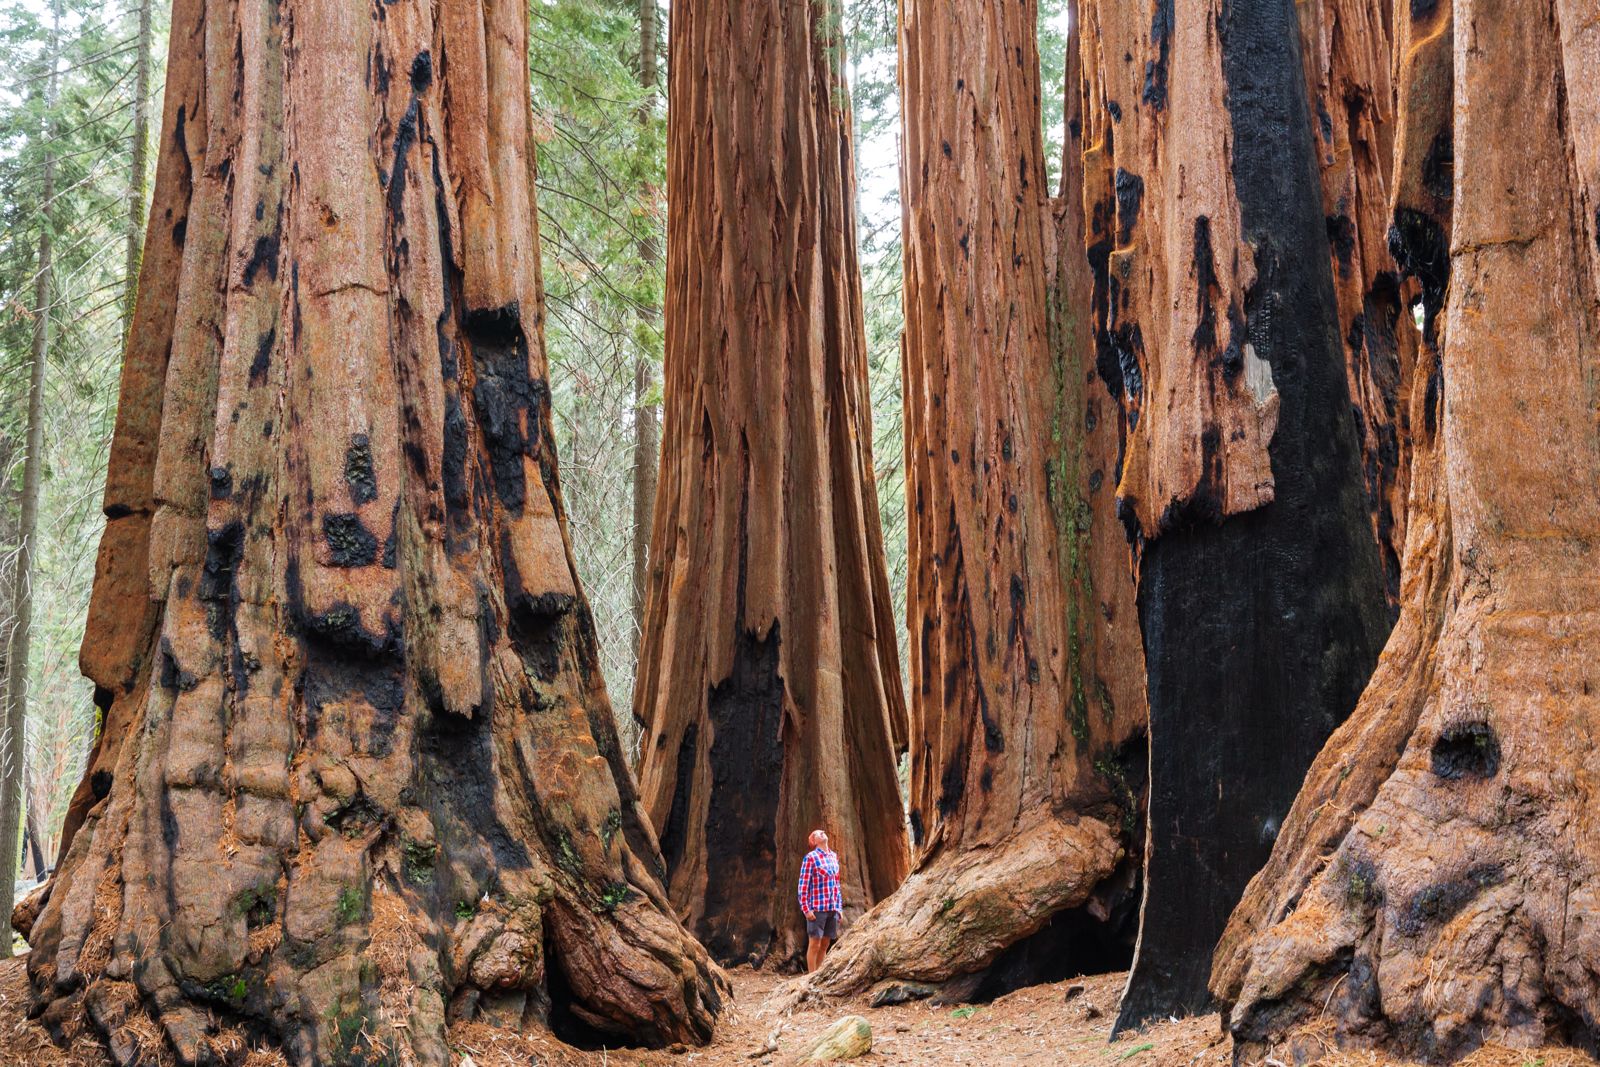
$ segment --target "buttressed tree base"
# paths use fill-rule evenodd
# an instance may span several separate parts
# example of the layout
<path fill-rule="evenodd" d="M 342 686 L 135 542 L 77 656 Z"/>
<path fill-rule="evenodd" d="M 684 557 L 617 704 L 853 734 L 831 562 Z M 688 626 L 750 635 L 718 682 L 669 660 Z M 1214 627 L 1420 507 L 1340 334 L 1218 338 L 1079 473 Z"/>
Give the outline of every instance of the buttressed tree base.
<path fill-rule="evenodd" d="M 546 389 L 524 5 L 506 0 L 351 5 L 320 0 L 178 0 L 173 15 L 159 171 L 108 476 L 104 537 L 81 664 L 96 684 L 104 724 L 68 820 L 63 859 L 28 933 L 36 1012 L 59 1034 L 88 1021 L 122 1064 L 146 1063 L 161 1042 L 184 1064 L 225 1063 L 264 1040 L 297 1064 L 393 1060 L 447 1067 L 446 1024 L 474 1019 L 652 1044 L 707 1040 L 723 991 L 721 975 L 669 911 L 654 838 L 637 805 L 597 665 L 595 636 L 566 540 Z"/>
<path fill-rule="evenodd" d="M 1594 545 L 1600 522 L 1600 441 L 1595 434 L 1597 353 L 1600 349 L 1600 261 L 1596 243 L 1600 116 L 1593 101 L 1600 41 L 1591 5 L 1563 2 L 1535 5 L 1463 0 L 1453 6 L 1414 5 L 1402 30 L 1400 134 L 1393 235 L 1396 255 L 1420 280 L 1436 364 L 1419 370 L 1412 423 L 1423 430 L 1414 465 L 1401 620 L 1359 708 L 1317 759 L 1269 864 L 1251 885 L 1216 953 L 1213 989 L 1232 1006 L 1230 1024 L 1242 1056 L 1269 1052 L 1312 1016 L 1332 1018 L 1339 1040 L 1447 1062 L 1492 1039 L 1522 1048 L 1556 1041 L 1593 1049 L 1600 948 L 1593 925 L 1600 885 L 1591 796 L 1600 761 L 1592 736 L 1600 710 L 1600 621 Z M 1438 168 L 1439 145 L 1453 146 L 1453 168 Z"/>

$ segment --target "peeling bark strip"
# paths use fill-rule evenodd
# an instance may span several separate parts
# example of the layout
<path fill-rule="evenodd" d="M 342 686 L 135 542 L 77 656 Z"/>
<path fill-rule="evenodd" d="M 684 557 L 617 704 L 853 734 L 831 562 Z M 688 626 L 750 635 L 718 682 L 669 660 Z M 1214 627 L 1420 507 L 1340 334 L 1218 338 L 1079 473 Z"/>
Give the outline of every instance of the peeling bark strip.
<path fill-rule="evenodd" d="M 158 180 L 107 479 L 107 520 L 82 658 L 105 723 L 69 815 L 61 865 L 31 932 L 35 1007 L 59 1037 L 88 1021 L 121 1064 L 145 1062 L 142 1019 L 154 1019 L 180 1064 L 222 1063 L 247 1041 L 273 1043 L 292 1063 L 405 1062 L 444 1067 L 446 1021 L 558 1026 L 651 1044 L 706 1040 L 724 988 L 718 972 L 671 914 L 598 670 L 595 638 L 568 549 L 548 412 L 522 5 L 501 0 L 359 6 L 316 0 L 179 0 L 174 15 Z"/>
<path fill-rule="evenodd" d="M 1448 1063 L 1491 1040 L 1517 1047 L 1566 1042 L 1594 1052 L 1600 1044 L 1595 1015 L 1600 954 L 1589 930 L 1600 885 L 1592 801 L 1584 784 L 1600 767 L 1591 736 L 1600 711 L 1600 623 L 1593 552 L 1600 521 L 1600 447 L 1594 433 L 1596 353 L 1600 348 L 1600 265 L 1594 214 L 1600 193 L 1600 118 L 1592 92 L 1600 49 L 1591 4 L 1531 5 L 1462 0 L 1454 5 L 1415 5 L 1402 34 L 1395 243 L 1418 267 L 1440 366 L 1419 367 L 1411 397 L 1413 429 L 1420 429 L 1404 565 L 1402 617 L 1358 709 L 1314 763 L 1269 865 L 1251 885 L 1217 954 L 1213 988 L 1233 1006 L 1229 1021 L 1243 1059 L 1279 1048 L 1302 1019 L 1332 1018 L 1339 1042 Z M 1453 212 L 1438 177 L 1439 145 L 1453 145 Z"/>
<path fill-rule="evenodd" d="M 838 33 L 827 4 L 798 0 L 745 4 L 708 0 L 675 9 L 671 33 L 664 439 L 651 545 L 649 588 L 633 709 L 642 727 L 641 796 L 664 840 L 672 903 L 716 957 L 729 961 L 798 961 L 807 944 L 793 886 L 810 830 L 824 826 L 842 857 L 845 910 L 856 915 L 892 891 L 905 876 L 908 861 L 895 762 L 905 745 L 905 715 L 870 454 L 870 406 L 854 216 L 854 160 Z"/>
<path fill-rule="evenodd" d="M 1127 5 L 1095 4 L 1084 14 L 1091 103 L 1087 110 L 1091 261 L 1100 269 L 1096 299 L 1106 381 L 1126 412 L 1129 435 L 1118 500 L 1139 556 L 1139 605 L 1149 677 L 1151 768 L 1150 833 L 1140 945 L 1117 1026 L 1205 1007 L 1208 955 L 1245 881 L 1260 867 L 1314 752 L 1354 705 L 1386 631 L 1383 590 L 1351 423 L 1331 260 L 1303 254 L 1326 241 L 1294 5 L 1284 0 L 1234 0 L 1174 6 L 1164 107 L 1124 106 L 1119 123 L 1108 102 L 1138 100 L 1143 68 L 1121 58 L 1162 49 Z M 1131 223 L 1118 172 L 1140 174 L 1145 208 Z"/>
<path fill-rule="evenodd" d="M 1076 142 L 1068 147 L 1063 202 L 1052 206 L 1043 175 L 1035 5 L 942 0 L 901 8 L 901 81 L 906 128 L 902 174 L 905 219 L 906 389 L 912 705 L 911 822 L 917 848 L 917 867 L 904 886 L 844 939 L 812 979 L 812 988 L 835 994 L 890 976 L 932 981 L 981 972 L 1072 908 L 1118 918 L 1129 913 L 1135 878 L 1127 863 L 1129 831 L 1137 827 L 1139 773 L 1124 757 L 1137 749 L 1145 708 L 1132 585 L 1112 501 L 1118 422 L 1086 388 L 1093 366 Z M 1008 954 L 1005 981 L 1025 980 L 1029 952 Z"/>

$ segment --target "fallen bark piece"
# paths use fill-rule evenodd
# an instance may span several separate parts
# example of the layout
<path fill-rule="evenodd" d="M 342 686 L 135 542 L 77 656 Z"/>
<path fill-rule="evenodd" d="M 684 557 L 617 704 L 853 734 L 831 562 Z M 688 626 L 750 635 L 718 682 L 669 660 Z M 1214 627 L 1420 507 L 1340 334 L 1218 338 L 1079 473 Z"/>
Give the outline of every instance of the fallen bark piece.
<path fill-rule="evenodd" d="M 803 1051 L 800 1058 L 805 1062 L 832 1062 L 853 1059 L 864 1054 L 872 1049 L 872 1033 L 870 1025 L 866 1019 L 856 1014 L 840 1019 Z"/>
<path fill-rule="evenodd" d="M 876 1008 L 890 1006 L 928 998 L 938 992 L 938 987 L 927 983 L 891 981 L 885 981 L 875 987 L 871 993 L 869 1002 L 870 1006 Z"/>

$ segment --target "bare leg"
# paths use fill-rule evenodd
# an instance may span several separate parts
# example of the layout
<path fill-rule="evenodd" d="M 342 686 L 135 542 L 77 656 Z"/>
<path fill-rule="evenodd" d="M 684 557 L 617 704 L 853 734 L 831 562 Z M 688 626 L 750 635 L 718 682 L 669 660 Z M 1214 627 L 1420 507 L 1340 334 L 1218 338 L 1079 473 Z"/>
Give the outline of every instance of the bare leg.
<path fill-rule="evenodd" d="M 808 942 L 807 955 L 807 971 L 814 971 L 821 963 L 826 953 L 829 942 L 825 939 L 810 938 Z"/>

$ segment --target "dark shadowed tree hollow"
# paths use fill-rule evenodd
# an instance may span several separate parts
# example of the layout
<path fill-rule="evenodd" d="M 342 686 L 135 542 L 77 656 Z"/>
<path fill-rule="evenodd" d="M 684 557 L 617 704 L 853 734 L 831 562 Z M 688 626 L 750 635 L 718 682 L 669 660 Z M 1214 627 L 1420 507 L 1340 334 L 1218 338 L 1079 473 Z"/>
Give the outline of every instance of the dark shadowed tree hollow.
<path fill-rule="evenodd" d="M 564 1026 L 566 1034 L 654 1044 L 706 1040 L 721 1000 L 723 978 L 673 916 L 657 875 L 661 861 L 618 745 L 587 605 L 575 579 L 557 480 L 546 379 L 523 4 L 506 0 L 355 6 L 322 0 L 180 0 L 174 7 L 158 173 L 108 475 L 105 531 L 82 656 L 104 723 L 67 823 L 61 865 L 30 931 L 34 1010 L 59 1035 L 87 1021 L 121 1064 L 152 1063 L 152 1032 L 185 1064 L 233 1063 L 255 1041 L 276 1045 L 293 1064 L 402 1061 L 446 1067 L 446 1022 Z"/>
<path fill-rule="evenodd" d="M 1067 968 L 1126 962 L 1137 890 L 1136 836 L 1144 772 L 1144 687 L 1132 577 L 1113 502 L 1120 410 L 1095 391 L 1089 307 L 1093 284 L 1085 256 L 1082 185 L 1076 136 L 1066 147 L 1062 197 L 1053 202 L 1044 181 L 1035 5 L 944 0 L 901 8 L 901 92 L 906 125 L 902 174 L 905 245 L 905 393 L 910 538 L 911 824 L 917 865 L 905 885 L 844 938 L 814 977 L 809 988 L 835 994 L 889 978 L 962 983 L 967 995 L 983 996 Z"/>
<path fill-rule="evenodd" d="M 790 963 L 803 959 L 806 941 L 794 883 L 811 829 L 825 827 L 841 857 L 845 908 L 853 916 L 893 891 L 909 863 L 895 762 L 905 746 L 905 711 L 871 461 L 871 415 L 855 227 L 854 157 L 837 11 L 828 3 L 788 0 L 750 5 L 709 0 L 679 6 L 671 23 L 664 440 L 651 547 L 649 592 L 634 706 L 641 728 L 640 796 L 662 839 L 672 903 L 719 960 Z"/>
<path fill-rule="evenodd" d="M 1150 758 L 1149 836 L 1140 941 L 1117 1026 L 1206 1007 L 1209 955 L 1246 881 L 1264 862 L 1312 757 L 1353 707 L 1388 629 L 1384 587 L 1356 436 L 1330 256 L 1305 253 L 1328 246 L 1295 4 L 1289 0 L 1161 1 L 1152 6 L 1084 3 L 1085 129 L 1099 364 L 1103 386 L 1122 408 L 1126 434 L 1117 505 L 1138 559 L 1140 615 L 1148 673 Z"/>
<path fill-rule="evenodd" d="M 1418 431 L 1404 567 L 1402 616 L 1361 704 L 1314 763 L 1268 865 L 1249 888 L 1215 957 L 1214 990 L 1232 1006 L 1229 1022 L 1242 1058 L 1293 1045 L 1296 1025 L 1331 1018 L 1338 1041 L 1445 1063 L 1492 1039 L 1516 1047 L 1565 1042 L 1596 1052 L 1599 951 L 1594 925 L 1600 876 L 1591 783 L 1600 766 L 1593 735 L 1600 716 L 1600 597 L 1593 557 L 1600 523 L 1600 442 L 1595 433 L 1600 317 L 1599 191 L 1600 115 L 1594 96 L 1600 40 L 1592 5 L 1461 0 L 1454 5 L 1414 5 L 1402 18 L 1393 245 L 1424 299 L 1429 345 L 1412 394 L 1413 428 Z"/>

